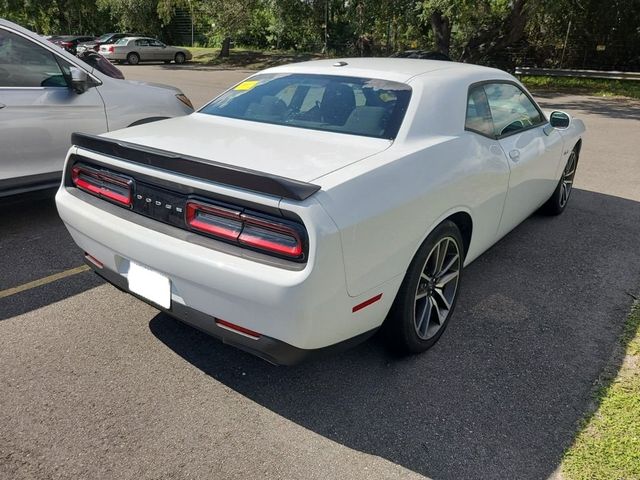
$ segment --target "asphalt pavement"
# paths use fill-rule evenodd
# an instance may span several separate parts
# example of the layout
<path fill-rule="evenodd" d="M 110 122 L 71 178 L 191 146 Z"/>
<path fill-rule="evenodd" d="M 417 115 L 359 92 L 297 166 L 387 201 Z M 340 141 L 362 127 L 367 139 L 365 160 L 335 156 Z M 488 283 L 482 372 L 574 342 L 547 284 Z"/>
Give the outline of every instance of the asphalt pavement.
<path fill-rule="evenodd" d="M 455 317 L 438 344 L 422 356 L 399 359 L 390 354 L 378 336 L 348 352 L 290 368 L 276 367 L 206 336 L 106 284 L 88 271 L 53 281 L 50 276 L 82 265 L 81 254 L 58 219 L 50 191 L 0 201 L 0 479 L 105 478 L 141 479 L 226 478 L 330 479 L 361 478 L 546 478 L 553 474 L 591 400 L 593 384 L 614 354 L 625 316 L 640 287 L 640 103 L 619 99 L 543 94 L 537 96 L 546 108 L 562 108 L 583 118 L 588 127 L 570 205 L 561 217 L 532 216 L 466 269 Z M 251 72 L 157 65 L 121 68 L 128 78 L 168 83 L 179 87 L 199 105 Z M 32 288 L 11 291 L 25 283 Z"/>

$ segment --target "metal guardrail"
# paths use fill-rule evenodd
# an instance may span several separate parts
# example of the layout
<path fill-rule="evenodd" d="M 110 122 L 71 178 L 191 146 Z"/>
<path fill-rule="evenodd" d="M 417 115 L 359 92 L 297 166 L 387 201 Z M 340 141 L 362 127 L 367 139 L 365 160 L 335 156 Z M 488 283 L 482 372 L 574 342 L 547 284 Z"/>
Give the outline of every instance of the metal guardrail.
<path fill-rule="evenodd" d="M 631 80 L 640 81 L 640 72 L 605 71 L 595 70 L 581 70 L 559 69 L 547 69 L 531 67 L 516 67 L 515 71 L 515 75 L 542 76 L 569 77 L 590 78 L 596 78 L 622 80 Z"/>

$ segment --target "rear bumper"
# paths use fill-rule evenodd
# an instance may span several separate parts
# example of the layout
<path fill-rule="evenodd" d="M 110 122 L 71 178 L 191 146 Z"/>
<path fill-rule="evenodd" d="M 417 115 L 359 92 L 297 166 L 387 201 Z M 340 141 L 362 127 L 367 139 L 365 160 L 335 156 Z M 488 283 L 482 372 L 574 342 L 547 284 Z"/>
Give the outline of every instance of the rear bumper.
<path fill-rule="evenodd" d="M 245 337 L 218 326 L 214 317 L 179 303 L 173 303 L 170 309 L 163 309 L 128 290 L 127 278 L 107 268 L 97 268 L 95 264 L 85 258 L 85 262 L 97 274 L 120 290 L 130 294 L 177 319 L 220 340 L 225 343 L 257 356 L 275 365 L 294 365 L 304 361 L 345 350 L 364 341 L 376 332 L 377 328 L 371 330 L 352 338 L 327 347 L 315 349 L 302 349 L 276 339 L 263 335 L 257 339 Z"/>
<path fill-rule="evenodd" d="M 171 285 L 171 305 L 169 314 L 214 336 L 275 363 L 290 364 L 318 354 L 324 349 L 335 350 L 347 339 L 347 345 L 363 339 L 380 326 L 391 304 L 397 285 L 390 283 L 358 297 L 350 297 L 347 293 L 338 231 L 325 218 L 324 209 L 311 207 L 302 213 L 306 225 L 318 227 L 309 229 L 311 243 L 323 246 L 311 250 L 308 263 L 291 269 L 246 258 L 233 252 L 209 248 L 193 233 L 160 223 L 86 194 L 76 189 L 62 186 L 56 197 L 58 211 L 74 240 L 80 248 L 103 264 L 96 272 L 119 288 L 128 291 L 128 274 L 130 261 L 144 265 L 168 277 Z M 259 333 L 260 339 L 248 338 L 216 325 L 216 318 Z M 383 298 L 365 308 L 354 310 L 354 306 L 384 291 Z"/>

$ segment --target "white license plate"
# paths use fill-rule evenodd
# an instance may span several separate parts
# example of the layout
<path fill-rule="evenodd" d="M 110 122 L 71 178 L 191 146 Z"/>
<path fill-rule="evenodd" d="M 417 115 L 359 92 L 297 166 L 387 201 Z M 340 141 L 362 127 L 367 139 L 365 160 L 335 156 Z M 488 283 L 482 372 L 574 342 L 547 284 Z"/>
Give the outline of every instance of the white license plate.
<path fill-rule="evenodd" d="M 171 299 L 171 287 L 169 278 L 155 271 L 131 261 L 130 262 L 128 273 L 128 286 L 130 291 L 166 309 L 170 309 Z"/>

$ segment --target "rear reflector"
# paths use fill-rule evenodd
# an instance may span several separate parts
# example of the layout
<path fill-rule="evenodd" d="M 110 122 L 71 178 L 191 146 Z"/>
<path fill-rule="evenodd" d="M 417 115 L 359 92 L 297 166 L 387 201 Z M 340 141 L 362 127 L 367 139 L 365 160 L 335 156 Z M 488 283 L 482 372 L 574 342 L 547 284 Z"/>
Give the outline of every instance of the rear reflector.
<path fill-rule="evenodd" d="M 221 319 L 216 319 L 215 323 L 222 328 L 238 333 L 253 339 L 258 339 L 262 336 L 258 333 L 249 329 L 239 326 Z"/>
<path fill-rule="evenodd" d="M 268 219 L 243 213 L 239 210 L 232 209 L 197 201 L 189 201 L 186 205 L 186 223 L 190 229 L 210 235 L 218 238 L 236 243 L 269 253 L 293 259 L 301 259 L 304 253 L 303 240 L 303 235 L 299 230 L 303 227 L 295 227 L 284 221 L 280 221 L 276 218 Z"/>
<path fill-rule="evenodd" d="M 378 301 L 382 298 L 382 293 L 379 294 L 353 307 L 352 312 L 354 313 Z"/>
<path fill-rule="evenodd" d="M 96 258 L 85 252 L 85 259 L 98 268 L 101 269 L 103 268 L 103 263 L 96 259 Z"/>
<path fill-rule="evenodd" d="M 74 186 L 89 193 L 114 202 L 124 206 L 130 207 L 132 202 L 132 189 L 133 181 L 131 178 L 110 173 L 80 164 L 75 164 L 72 169 L 71 175 Z"/>

